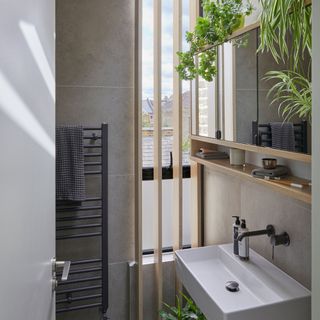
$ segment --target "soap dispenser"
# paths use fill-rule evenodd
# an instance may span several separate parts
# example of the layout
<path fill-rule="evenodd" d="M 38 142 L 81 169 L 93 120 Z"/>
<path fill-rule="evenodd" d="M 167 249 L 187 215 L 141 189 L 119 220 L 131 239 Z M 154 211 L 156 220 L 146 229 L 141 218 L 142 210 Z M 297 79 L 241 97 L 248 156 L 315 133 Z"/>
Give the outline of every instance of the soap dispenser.
<path fill-rule="evenodd" d="M 233 253 L 238 256 L 239 252 L 238 242 L 238 238 L 240 225 L 240 221 L 239 216 L 233 216 L 231 217 L 235 218 L 235 222 L 233 224 Z"/>
<path fill-rule="evenodd" d="M 239 258 L 242 260 L 248 260 L 249 258 L 249 239 L 248 237 L 244 237 L 241 241 L 238 241 L 239 253 Z M 245 219 L 241 219 L 241 223 L 239 231 L 239 235 L 242 233 L 247 232 L 248 230 L 246 226 L 246 222 Z"/>

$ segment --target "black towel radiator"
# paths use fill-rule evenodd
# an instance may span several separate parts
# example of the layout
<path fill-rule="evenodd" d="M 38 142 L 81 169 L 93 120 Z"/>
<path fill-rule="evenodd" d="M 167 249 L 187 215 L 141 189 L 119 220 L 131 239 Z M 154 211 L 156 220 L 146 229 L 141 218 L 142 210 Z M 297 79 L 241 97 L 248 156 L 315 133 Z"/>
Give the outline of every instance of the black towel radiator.
<path fill-rule="evenodd" d="M 261 124 L 256 121 L 252 121 L 252 143 L 259 146 L 270 147 L 272 146 L 272 139 L 271 128 L 270 123 L 266 124 Z M 299 152 L 308 153 L 308 141 L 307 139 L 308 125 L 307 121 L 302 121 L 299 123 L 294 123 L 295 145 L 295 151 Z"/>
<path fill-rule="evenodd" d="M 102 124 L 101 127 L 85 127 L 83 137 L 84 141 L 85 175 L 90 176 L 101 176 L 101 189 L 100 196 L 96 197 L 88 197 L 81 205 L 69 204 L 57 202 L 56 215 L 56 241 L 66 240 L 71 241 L 75 239 L 88 238 L 101 238 L 101 257 L 72 261 L 71 260 L 70 279 L 59 283 L 56 294 L 56 313 L 59 314 L 72 311 L 93 308 L 100 308 L 104 319 L 107 319 L 108 301 L 109 303 L 108 290 L 108 124 Z"/>

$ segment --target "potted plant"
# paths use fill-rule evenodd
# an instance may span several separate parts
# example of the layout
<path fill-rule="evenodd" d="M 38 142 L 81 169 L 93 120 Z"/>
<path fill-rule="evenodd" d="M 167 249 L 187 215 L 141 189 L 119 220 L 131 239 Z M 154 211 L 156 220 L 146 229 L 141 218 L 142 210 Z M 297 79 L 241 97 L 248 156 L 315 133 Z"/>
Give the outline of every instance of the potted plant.
<path fill-rule="evenodd" d="M 217 54 L 215 46 L 228 40 L 228 37 L 236 30 L 244 26 L 245 17 L 252 13 L 253 8 L 250 2 L 246 0 L 203 0 L 202 4 L 204 16 L 198 18 L 194 31 L 186 33 L 186 39 L 190 46 L 189 50 L 185 52 L 177 52 L 180 59 L 180 63 L 176 68 L 179 75 L 182 80 L 192 80 L 198 75 L 208 81 L 212 81 L 217 72 L 216 63 Z"/>
<path fill-rule="evenodd" d="M 161 310 L 160 312 L 160 316 L 162 319 L 169 320 L 187 320 L 191 319 L 196 320 L 206 320 L 205 316 L 203 314 L 197 306 L 193 301 L 193 300 L 189 298 L 185 295 L 181 293 L 182 298 L 186 301 L 183 307 L 183 301 L 180 301 L 179 297 L 177 295 L 176 300 L 177 301 L 176 306 L 171 306 L 167 304 L 163 303 L 167 310 Z"/>

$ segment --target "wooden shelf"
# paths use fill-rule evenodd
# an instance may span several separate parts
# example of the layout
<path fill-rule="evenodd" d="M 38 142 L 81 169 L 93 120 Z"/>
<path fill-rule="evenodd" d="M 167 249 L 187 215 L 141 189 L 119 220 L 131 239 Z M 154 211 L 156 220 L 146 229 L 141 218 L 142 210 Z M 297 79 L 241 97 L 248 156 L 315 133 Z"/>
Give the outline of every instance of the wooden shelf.
<path fill-rule="evenodd" d="M 191 156 L 190 159 L 193 161 L 219 171 L 225 173 L 245 179 L 252 182 L 272 188 L 275 192 L 280 192 L 288 196 L 306 203 L 311 204 L 311 186 L 306 186 L 301 189 L 278 183 L 273 181 L 256 178 L 252 177 L 251 171 L 259 167 L 249 164 L 244 165 L 246 166 L 230 166 L 229 159 L 217 160 L 208 160 L 199 158 L 195 156 Z M 300 184 L 306 183 L 310 182 L 307 180 L 291 176 L 284 180 Z"/>
<path fill-rule="evenodd" d="M 311 159 L 312 159 L 311 155 L 307 154 L 300 153 L 281 150 L 268 147 L 262 147 L 253 145 L 234 142 L 230 141 L 220 140 L 214 138 L 191 135 L 191 140 L 208 144 L 218 145 L 233 148 L 239 149 L 252 152 L 257 153 L 288 159 L 307 163 L 311 163 Z M 198 143 L 199 145 L 202 143 Z"/>

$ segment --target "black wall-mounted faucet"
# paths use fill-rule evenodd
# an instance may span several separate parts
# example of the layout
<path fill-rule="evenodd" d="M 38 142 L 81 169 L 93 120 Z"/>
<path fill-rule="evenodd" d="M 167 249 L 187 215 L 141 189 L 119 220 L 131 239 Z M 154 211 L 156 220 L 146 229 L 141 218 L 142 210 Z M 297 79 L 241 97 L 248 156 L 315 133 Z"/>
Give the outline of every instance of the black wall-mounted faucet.
<path fill-rule="evenodd" d="M 253 231 L 244 232 L 239 235 L 237 240 L 240 241 L 244 240 L 243 239 L 243 238 L 248 237 L 263 235 L 267 235 L 270 237 L 274 235 L 275 235 L 275 228 L 271 225 L 267 225 L 266 229 L 261 230 Z"/>

